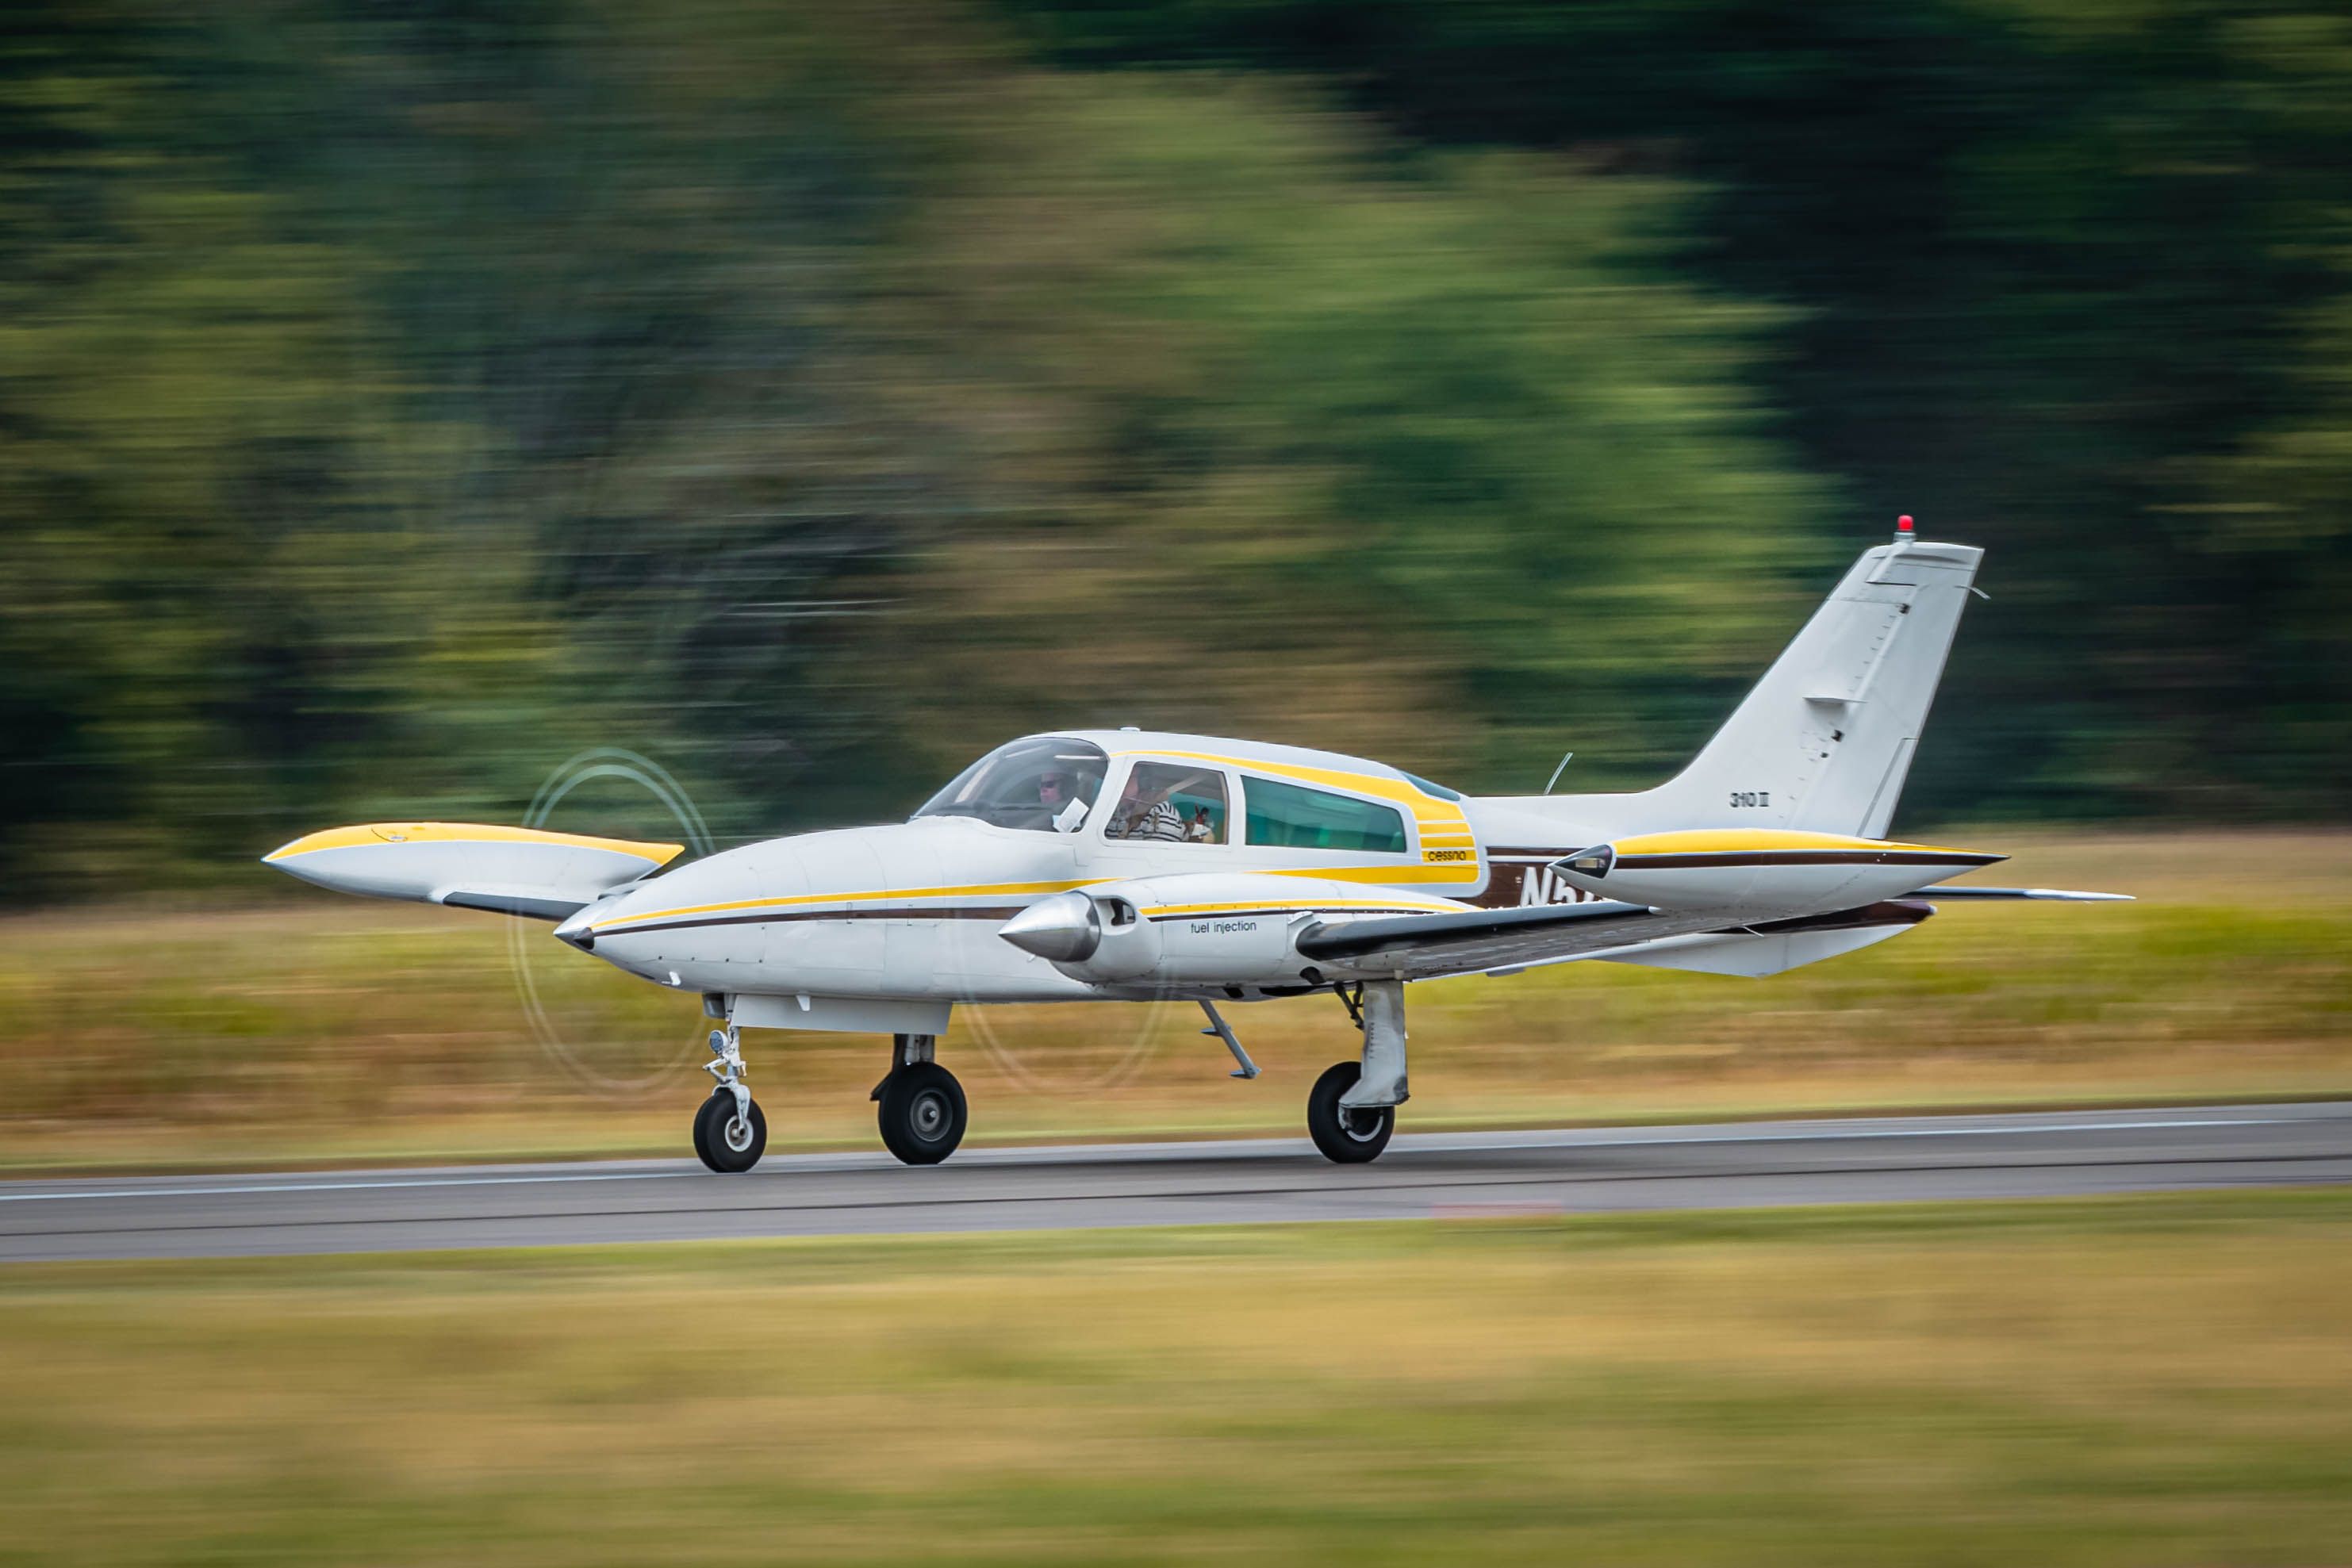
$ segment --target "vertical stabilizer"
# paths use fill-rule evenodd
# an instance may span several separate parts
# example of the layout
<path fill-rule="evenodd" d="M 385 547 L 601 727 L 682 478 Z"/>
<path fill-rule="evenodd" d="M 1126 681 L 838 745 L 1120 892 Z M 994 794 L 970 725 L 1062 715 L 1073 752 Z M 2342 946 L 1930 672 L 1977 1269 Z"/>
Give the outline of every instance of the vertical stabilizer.
<path fill-rule="evenodd" d="M 1885 836 L 1983 551 L 1973 547 L 1905 538 L 1864 552 L 1715 737 L 1681 774 L 1655 789 L 1637 794 L 1515 799 L 1508 806 L 1570 821 L 1605 824 L 1612 832 L 1729 825 Z"/>
<path fill-rule="evenodd" d="M 1982 553 L 1973 546 L 1899 542 L 1866 550 L 1717 735 L 1679 776 L 1651 794 L 1667 817 L 1696 825 L 1733 823 L 1885 837 L 1910 765 Z"/>

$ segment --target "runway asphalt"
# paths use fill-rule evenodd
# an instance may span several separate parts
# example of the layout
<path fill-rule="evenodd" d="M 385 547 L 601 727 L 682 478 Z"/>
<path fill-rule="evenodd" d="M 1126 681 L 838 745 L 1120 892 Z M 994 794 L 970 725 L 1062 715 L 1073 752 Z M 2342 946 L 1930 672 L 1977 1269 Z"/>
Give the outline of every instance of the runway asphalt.
<path fill-rule="evenodd" d="M 690 1159 L 251 1175 L 0 1182 L 0 1261 L 368 1252 L 736 1238 L 1469 1217 L 2084 1195 L 2165 1189 L 2352 1183 L 2352 1102 L 2104 1112 L 1857 1119 L 1397 1136 L 1378 1164 L 1346 1168 L 1327 1164 L 1304 1139 L 967 1149 L 939 1167 L 903 1167 L 883 1153 L 772 1156 L 746 1176 L 713 1176 Z"/>

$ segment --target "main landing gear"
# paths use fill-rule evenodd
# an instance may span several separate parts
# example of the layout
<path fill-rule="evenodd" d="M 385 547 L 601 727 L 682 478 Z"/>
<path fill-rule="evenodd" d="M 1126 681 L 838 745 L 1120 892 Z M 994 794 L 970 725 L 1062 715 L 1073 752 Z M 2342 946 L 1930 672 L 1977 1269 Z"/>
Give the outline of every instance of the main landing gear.
<path fill-rule="evenodd" d="M 887 1149 L 903 1163 L 919 1166 L 938 1164 L 956 1150 L 965 1131 L 968 1118 L 967 1101 L 957 1079 L 935 1061 L 937 1036 L 899 1034 L 894 1037 L 890 1072 L 873 1090 L 880 1134 Z"/>
<path fill-rule="evenodd" d="M 731 1020 L 723 1030 L 711 1030 L 709 1042 L 715 1060 L 704 1065 L 718 1082 L 710 1096 L 698 1108 L 692 1125 L 695 1151 L 708 1168 L 722 1174 L 739 1174 L 751 1169 L 764 1152 L 767 1134 L 765 1118 L 742 1082 L 747 1071 L 740 1054 L 739 1033 Z"/>
<path fill-rule="evenodd" d="M 1307 1098 L 1308 1133 L 1320 1153 L 1337 1164 L 1370 1163 L 1385 1149 L 1395 1129 L 1395 1108 L 1408 1099 L 1402 982 L 1394 979 L 1339 988 L 1338 994 L 1364 1039 L 1361 1061 L 1336 1063 L 1318 1077 Z"/>

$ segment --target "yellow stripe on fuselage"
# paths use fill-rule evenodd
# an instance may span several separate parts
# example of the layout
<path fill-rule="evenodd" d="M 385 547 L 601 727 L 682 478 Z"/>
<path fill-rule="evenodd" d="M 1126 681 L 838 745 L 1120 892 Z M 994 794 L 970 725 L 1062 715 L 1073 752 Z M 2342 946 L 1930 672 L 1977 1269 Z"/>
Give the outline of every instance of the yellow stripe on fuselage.
<path fill-rule="evenodd" d="M 593 922 L 591 929 L 599 930 L 697 915 L 718 914 L 772 907 L 781 908 L 825 904 L 854 904 L 885 899 L 902 900 L 1006 896 L 1033 896 L 1064 892 L 1118 879 L 1099 877 L 1087 879 L 908 889 L 836 892 L 769 897 L 672 908 Z"/>
<path fill-rule="evenodd" d="M 1129 878 L 1097 878 L 909 889 L 834 892 L 741 900 L 646 912 L 593 923 L 592 929 L 598 931 L 695 915 L 835 904 L 849 904 L 885 901 L 1045 895 Z M 1459 880 L 1444 868 L 1405 866 L 1297 868 L 1238 873 L 1313 878 L 1350 883 L 1393 883 Z M 1316 907 L 1338 907 L 1340 902 L 1391 905 L 1404 901 L 1366 899 L 1355 901 L 1318 901 Z M 1432 903 L 1428 907 L 1448 913 L 1459 906 Z M 1264 907 L 1261 902 L 1229 905 L 1234 908 Z"/>
<path fill-rule="evenodd" d="M 1250 874 L 1313 878 L 1353 883 L 1399 885 L 1410 883 L 1458 883 L 1475 879 L 1478 862 L 1468 862 L 1427 865 L 1394 865 L 1265 869 L 1254 868 Z"/>
<path fill-rule="evenodd" d="M 510 826 L 440 822 L 393 822 L 349 826 L 322 831 L 288 843 L 263 858 L 268 862 L 325 850 L 415 842 L 524 842 L 594 849 L 635 855 L 662 865 L 683 852 L 680 844 L 625 841 Z"/>

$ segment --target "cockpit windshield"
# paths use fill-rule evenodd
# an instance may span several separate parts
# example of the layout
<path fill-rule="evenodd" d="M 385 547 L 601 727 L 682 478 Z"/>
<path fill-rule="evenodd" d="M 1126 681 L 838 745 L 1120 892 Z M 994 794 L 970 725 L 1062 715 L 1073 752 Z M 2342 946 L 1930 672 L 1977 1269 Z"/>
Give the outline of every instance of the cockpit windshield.
<path fill-rule="evenodd" d="M 1013 741 L 981 758 L 920 808 L 914 817 L 966 816 L 1002 827 L 1042 831 L 1073 831 L 1082 824 L 1097 796 L 1109 765 L 1106 753 L 1087 742 L 1066 738 L 1045 737 Z"/>

